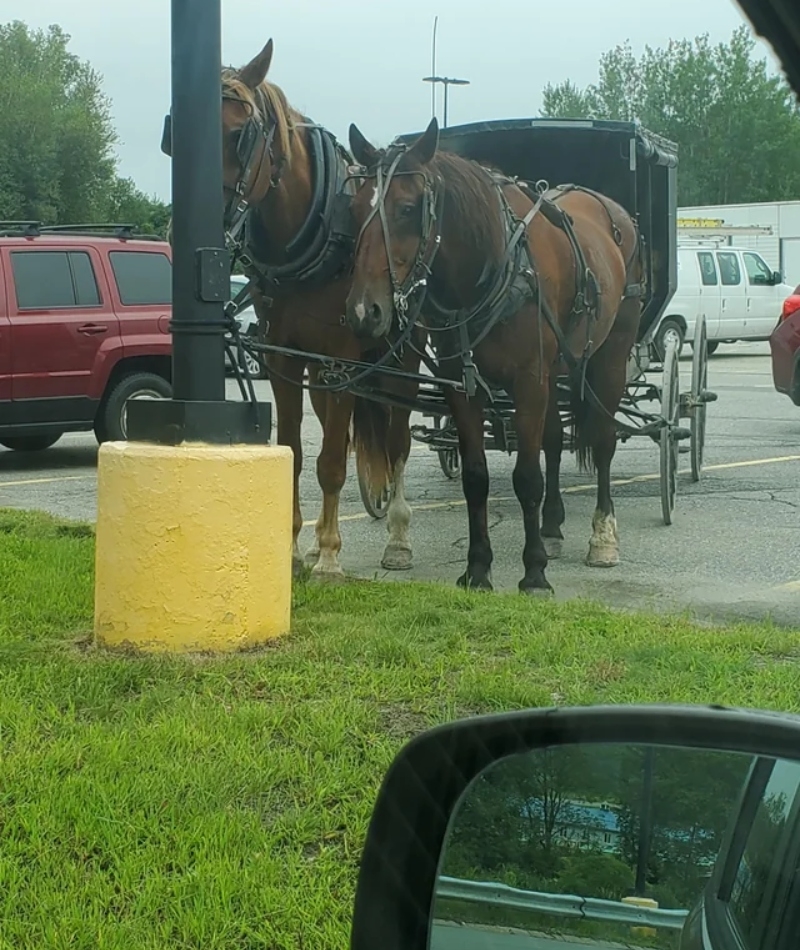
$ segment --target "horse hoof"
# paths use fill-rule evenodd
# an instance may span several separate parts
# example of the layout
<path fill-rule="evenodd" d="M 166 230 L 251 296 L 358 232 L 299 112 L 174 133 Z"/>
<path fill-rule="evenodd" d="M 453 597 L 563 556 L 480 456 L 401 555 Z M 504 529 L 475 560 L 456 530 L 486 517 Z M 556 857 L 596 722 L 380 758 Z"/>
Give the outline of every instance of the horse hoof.
<path fill-rule="evenodd" d="M 346 577 L 345 573 L 340 567 L 333 570 L 322 570 L 316 567 L 311 572 L 310 578 L 314 583 L 329 584 L 337 584 L 345 581 Z"/>
<path fill-rule="evenodd" d="M 597 568 L 612 568 L 617 566 L 620 560 L 618 550 L 613 547 L 605 547 L 590 548 L 588 555 L 587 553 L 586 562 L 587 566 Z"/>
<path fill-rule="evenodd" d="M 459 588 L 474 591 L 492 592 L 494 590 L 489 574 L 478 580 L 471 578 L 466 571 L 458 579 L 456 583 Z"/>
<path fill-rule="evenodd" d="M 305 565 L 312 568 L 317 565 L 320 555 L 319 548 L 309 548 L 305 555 L 304 560 Z"/>
<path fill-rule="evenodd" d="M 380 564 L 385 570 L 394 571 L 405 571 L 411 569 L 413 563 L 412 550 L 408 547 L 396 544 L 391 544 L 387 546 Z"/>
<path fill-rule="evenodd" d="M 562 556 L 563 546 L 563 539 L 554 537 L 545 537 L 543 540 L 545 551 L 549 560 L 557 559 Z"/>
<path fill-rule="evenodd" d="M 548 599 L 554 596 L 554 590 L 549 584 L 546 588 L 538 587 L 520 587 L 520 592 L 526 596 L 538 598 L 543 598 Z"/>

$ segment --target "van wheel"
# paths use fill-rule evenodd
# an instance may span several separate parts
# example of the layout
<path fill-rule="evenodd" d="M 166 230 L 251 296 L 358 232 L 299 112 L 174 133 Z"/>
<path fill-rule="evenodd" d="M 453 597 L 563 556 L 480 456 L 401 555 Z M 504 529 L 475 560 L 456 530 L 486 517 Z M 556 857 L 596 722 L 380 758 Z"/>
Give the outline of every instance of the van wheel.
<path fill-rule="evenodd" d="M 719 341 L 707 341 L 707 353 L 709 357 L 718 349 L 719 345 Z"/>
<path fill-rule="evenodd" d="M 169 382 L 162 377 L 152 373 L 136 372 L 122 378 L 109 393 L 100 408 L 95 424 L 95 434 L 98 442 L 127 441 L 127 409 L 126 404 L 129 399 L 148 398 L 152 399 L 171 398 L 172 388 Z"/>
<path fill-rule="evenodd" d="M 38 435 L 11 437 L 0 439 L 0 444 L 11 450 L 22 452 L 36 452 L 45 450 L 51 447 L 60 439 L 63 434 L 62 432 L 53 432 L 49 433 L 43 433 Z"/>
<path fill-rule="evenodd" d="M 684 341 L 684 330 L 680 323 L 673 319 L 668 319 L 663 321 L 658 331 L 654 340 L 654 346 L 656 353 L 657 359 L 663 361 L 665 357 L 667 340 L 673 340 L 676 348 L 676 355 L 680 357 Z"/>

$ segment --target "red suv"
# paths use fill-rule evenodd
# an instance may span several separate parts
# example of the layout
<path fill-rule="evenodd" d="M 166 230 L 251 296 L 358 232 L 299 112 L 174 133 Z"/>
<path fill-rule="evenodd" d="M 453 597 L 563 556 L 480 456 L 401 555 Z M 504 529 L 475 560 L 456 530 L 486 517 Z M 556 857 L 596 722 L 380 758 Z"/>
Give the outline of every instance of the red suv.
<path fill-rule="evenodd" d="M 99 442 L 126 439 L 126 403 L 131 398 L 171 396 L 171 247 L 161 239 L 137 236 L 126 226 L 76 226 L 44 227 L 34 223 L 0 222 L 0 444 L 23 452 L 47 449 L 66 431 L 94 431 Z"/>
<path fill-rule="evenodd" d="M 795 405 L 800 406 L 800 284 L 784 303 L 780 319 L 770 338 L 773 381 L 776 391 L 788 395 Z"/>

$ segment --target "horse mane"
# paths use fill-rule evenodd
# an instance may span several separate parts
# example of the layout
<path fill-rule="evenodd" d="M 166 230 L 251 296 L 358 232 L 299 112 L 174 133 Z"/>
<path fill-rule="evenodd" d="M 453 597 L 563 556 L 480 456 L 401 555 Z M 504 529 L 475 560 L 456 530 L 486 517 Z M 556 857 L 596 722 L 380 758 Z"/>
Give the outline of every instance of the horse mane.
<path fill-rule="evenodd" d="M 239 71 L 231 67 L 225 67 L 222 72 L 223 89 L 226 94 L 247 104 L 255 113 L 272 120 L 276 126 L 275 141 L 288 167 L 291 163 L 293 137 L 297 124 L 304 121 L 304 117 L 290 105 L 284 92 L 280 87 L 265 80 L 254 91 L 241 80 Z M 266 108 L 267 116 L 263 115 Z"/>
<path fill-rule="evenodd" d="M 499 213 L 500 207 L 495 185 L 490 176 L 494 170 L 491 166 L 469 160 L 451 152 L 441 150 L 436 153 L 429 166 L 433 173 L 440 176 L 445 183 L 444 217 L 458 220 L 461 239 L 471 250 L 486 256 L 488 265 L 498 265 L 505 253 L 506 245 L 505 222 Z"/>

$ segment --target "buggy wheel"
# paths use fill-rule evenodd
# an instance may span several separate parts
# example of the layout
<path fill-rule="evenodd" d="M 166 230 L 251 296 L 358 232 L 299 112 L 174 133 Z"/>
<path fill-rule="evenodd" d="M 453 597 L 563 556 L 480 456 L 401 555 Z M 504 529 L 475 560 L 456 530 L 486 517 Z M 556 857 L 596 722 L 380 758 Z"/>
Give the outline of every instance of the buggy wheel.
<path fill-rule="evenodd" d="M 460 477 L 461 471 L 460 453 L 457 447 L 451 448 L 444 448 L 437 450 L 440 466 L 445 476 L 449 479 L 454 480 Z M 455 432 L 451 416 L 445 416 L 441 418 L 436 417 L 435 426 L 437 429 L 441 429 L 443 433 Z"/>
<path fill-rule="evenodd" d="M 371 488 L 365 461 L 357 455 L 357 471 L 360 494 L 365 509 L 372 518 L 380 520 L 386 517 L 388 506 L 391 496 L 391 485 L 387 483 L 381 492 L 376 496 Z"/>
<path fill-rule="evenodd" d="M 708 351 L 705 318 L 701 315 L 696 322 L 694 338 L 692 346 L 693 354 L 692 364 L 690 430 L 691 477 L 693 482 L 699 482 L 702 473 L 705 441 L 707 404 L 705 399 L 707 388 L 708 366 Z"/>
<path fill-rule="evenodd" d="M 660 479 L 662 514 L 665 525 L 671 525 L 677 488 L 678 446 L 677 434 L 680 418 L 678 351 L 674 343 L 668 340 L 664 360 L 661 402 L 661 413 L 664 423 L 660 435 Z"/>

